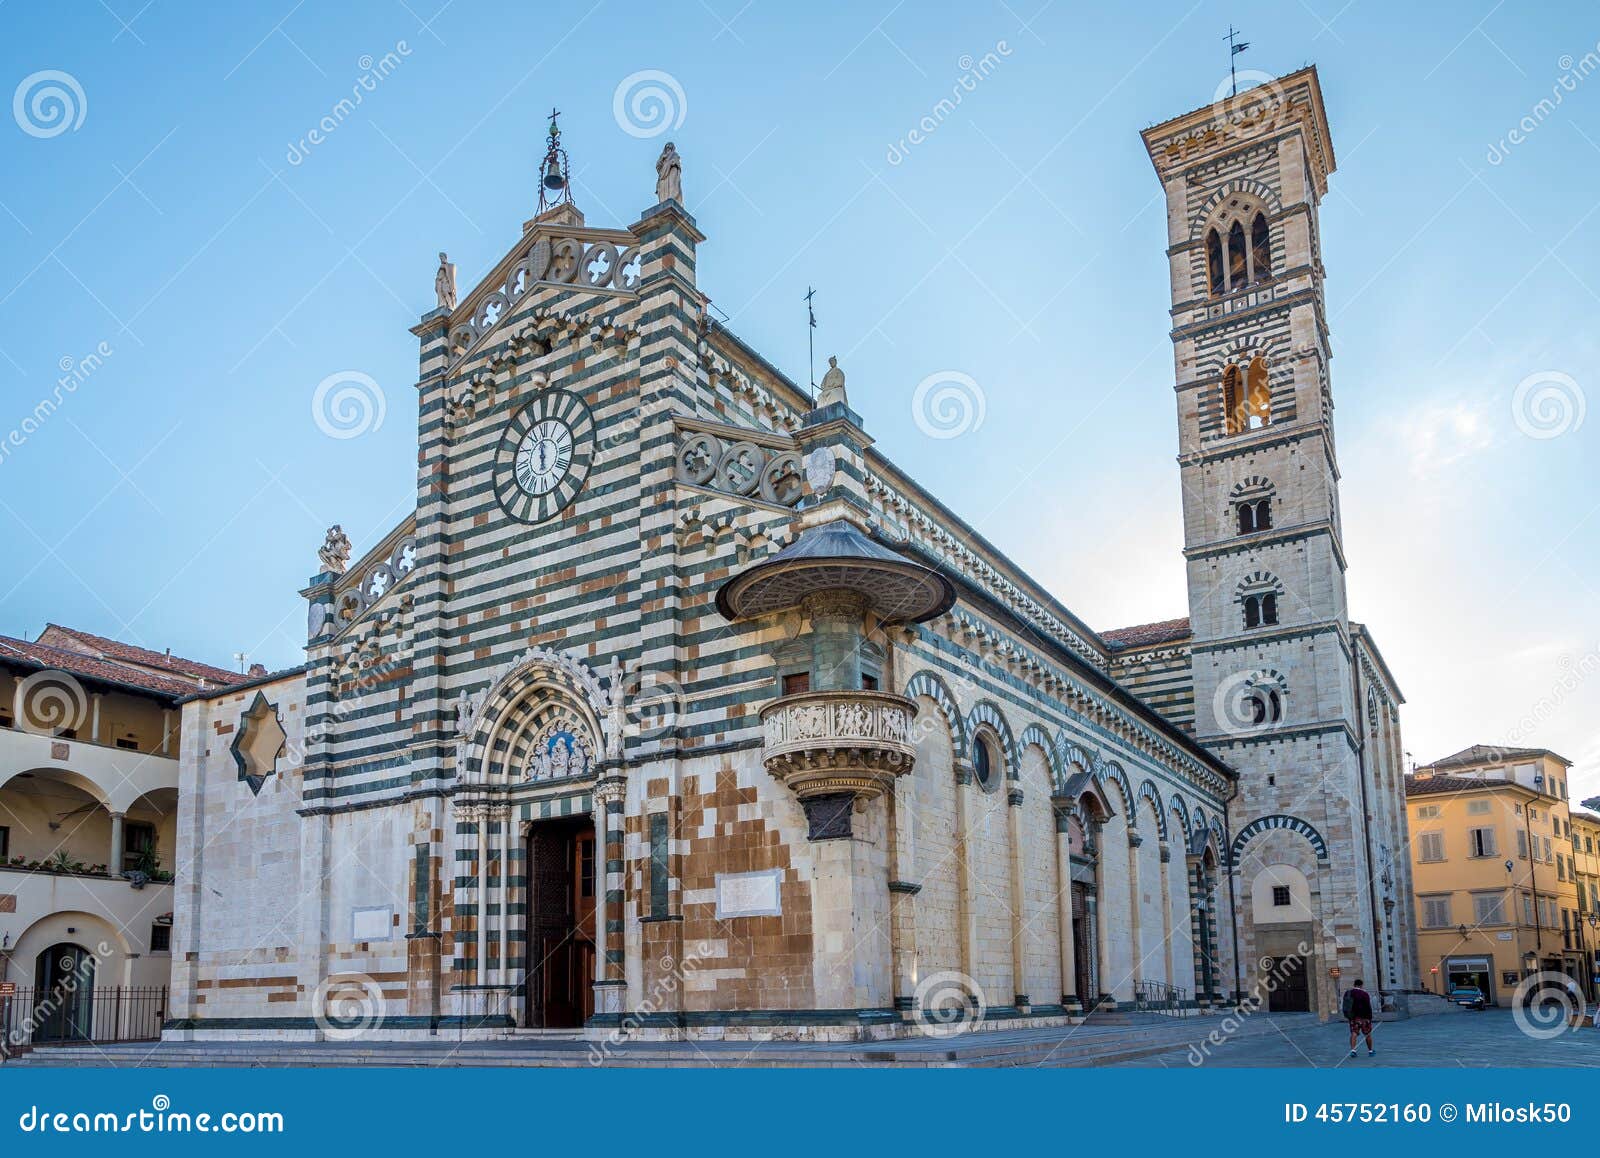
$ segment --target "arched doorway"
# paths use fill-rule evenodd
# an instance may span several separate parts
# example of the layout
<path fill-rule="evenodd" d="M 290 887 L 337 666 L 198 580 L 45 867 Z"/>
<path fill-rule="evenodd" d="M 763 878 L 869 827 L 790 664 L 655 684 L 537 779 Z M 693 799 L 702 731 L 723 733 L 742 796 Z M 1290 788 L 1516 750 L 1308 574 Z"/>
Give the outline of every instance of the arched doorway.
<path fill-rule="evenodd" d="M 92 1040 L 93 993 L 96 963 L 94 956 L 85 947 L 69 942 L 62 942 L 51 946 L 38 956 L 35 964 L 34 1031 L 32 1036 L 35 1043 L 84 1041 Z"/>
<path fill-rule="evenodd" d="M 594 825 L 588 817 L 541 820 L 529 826 L 526 851 L 528 868 L 526 937 L 525 1026 L 532 1028 L 581 1028 L 594 1012 L 596 848 Z"/>

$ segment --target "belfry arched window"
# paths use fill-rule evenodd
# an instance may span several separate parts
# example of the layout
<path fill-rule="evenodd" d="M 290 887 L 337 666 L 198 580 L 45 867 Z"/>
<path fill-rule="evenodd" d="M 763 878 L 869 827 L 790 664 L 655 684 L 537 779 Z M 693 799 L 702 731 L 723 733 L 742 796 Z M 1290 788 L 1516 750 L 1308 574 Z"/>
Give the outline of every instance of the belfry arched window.
<path fill-rule="evenodd" d="M 1265 359 L 1258 355 L 1250 361 L 1245 371 L 1232 363 L 1224 369 L 1222 380 L 1222 397 L 1224 416 L 1224 434 L 1233 435 L 1268 426 L 1271 421 L 1271 394 L 1268 368 Z"/>
<path fill-rule="evenodd" d="M 1280 722 L 1283 717 L 1283 704 L 1280 692 L 1274 688 L 1265 688 L 1257 687 L 1250 691 L 1247 702 L 1251 717 L 1251 724 L 1260 726 Z"/>
<path fill-rule="evenodd" d="M 1278 625 L 1277 593 L 1271 591 L 1246 595 L 1242 599 L 1244 625 L 1246 629 Z"/>
<path fill-rule="evenodd" d="M 1249 284 L 1248 267 L 1248 256 L 1246 251 L 1244 227 L 1240 221 L 1236 220 L 1230 225 L 1227 241 L 1227 266 L 1230 291 L 1244 288 Z"/>
<path fill-rule="evenodd" d="M 1240 197 L 1230 201 L 1221 220 L 1207 229 L 1205 237 L 1205 254 L 1207 285 L 1211 297 L 1239 292 L 1251 286 L 1271 280 L 1273 263 L 1270 225 L 1265 212 L 1253 206 L 1248 199 Z"/>
<path fill-rule="evenodd" d="M 1265 497 L 1253 502 L 1247 501 L 1238 503 L 1236 507 L 1238 534 L 1248 534 L 1272 528 L 1271 497 Z"/>
<path fill-rule="evenodd" d="M 1271 399 L 1267 366 L 1264 358 L 1258 356 L 1250 362 L 1246 380 L 1245 424 L 1248 429 L 1256 429 L 1269 424 L 1271 415 Z"/>
<path fill-rule="evenodd" d="M 1226 282 L 1222 243 L 1218 231 L 1214 228 L 1207 231 L 1206 250 L 1207 272 L 1209 293 L 1213 296 L 1219 296 L 1225 292 Z"/>
<path fill-rule="evenodd" d="M 1272 275 L 1272 260 L 1269 228 L 1265 214 L 1258 212 L 1253 219 L 1251 231 L 1251 278 L 1252 284 L 1269 280 Z"/>

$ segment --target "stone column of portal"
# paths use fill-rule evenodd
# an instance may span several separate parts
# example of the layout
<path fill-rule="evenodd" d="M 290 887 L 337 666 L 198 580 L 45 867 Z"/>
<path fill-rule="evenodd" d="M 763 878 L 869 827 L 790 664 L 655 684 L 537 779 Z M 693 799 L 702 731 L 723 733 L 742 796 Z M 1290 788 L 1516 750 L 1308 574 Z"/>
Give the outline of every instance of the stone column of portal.
<path fill-rule="evenodd" d="M 1141 885 L 1137 851 L 1143 842 L 1142 836 L 1133 829 L 1130 822 L 1128 833 L 1128 866 L 1131 916 L 1130 929 L 1131 944 L 1130 959 L 1131 976 L 1127 979 L 1135 999 L 1138 994 L 1137 986 L 1140 971 L 1143 967 L 1142 954 L 1141 903 Z"/>
<path fill-rule="evenodd" d="M 488 817 L 487 809 L 480 806 L 471 813 L 476 830 L 476 862 L 474 868 L 474 904 L 476 928 L 476 954 L 474 984 L 480 988 L 481 1001 L 481 987 L 488 983 L 487 970 L 487 913 Z M 483 1009 L 479 1005 L 478 1012 L 482 1013 Z"/>
<path fill-rule="evenodd" d="M 509 983 L 510 897 L 509 885 L 513 820 L 512 811 L 509 805 L 502 805 L 498 807 L 499 828 L 497 846 L 498 877 L 496 890 L 497 900 L 497 950 L 496 984 L 499 988 L 496 998 L 500 1013 L 510 1013 L 507 987 Z"/>
<path fill-rule="evenodd" d="M 1058 806 L 1055 811 L 1058 925 L 1060 935 L 1061 999 L 1064 1008 L 1071 1012 L 1075 1000 L 1082 1001 L 1086 996 L 1076 993 L 1076 969 L 1072 897 L 1073 893 L 1070 842 L 1069 813 Z"/>
<path fill-rule="evenodd" d="M 1169 875 L 1170 849 L 1167 841 L 1163 840 L 1158 844 L 1160 865 L 1159 878 L 1161 905 L 1163 920 L 1163 933 L 1165 981 L 1169 987 L 1175 984 L 1175 973 L 1172 944 L 1173 932 Z"/>
<path fill-rule="evenodd" d="M 1020 787 L 1013 785 L 1007 789 L 1007 807 L 1009 855 L 1009 879 L 1011 922 L 1010 948 L 1013 998 L 1013 1003 L 1019 1011 L 1026 1012 L 1031 1005 L 1031 995 L 1027 994 L 1025 952 L 1025 931 L 1020 819 L 1024 794 Z"/>
<path fill-rule="evenodd" d="M 624 819 L 626 782 L 620 766 L 611 771 L 603 771 L 595 786 L 594 799 L 598 822 L 596 827 L 603 837 L 602 885 L 597 891 L 597 925 L 599 945 L 599 960 L 594 989 L 594 1019 L 597 1024 L 619 1026 L 626 1003 L 624 926 L 624 890 L 625 886 Z"/>
<path fill-rule="evenodd" d="M 121 876 L 124 856 L 124 825 L 125 813 L 113 810 L 110 814 L 111 824 L 109 856 L 107 867 L 113 878 Z"/>

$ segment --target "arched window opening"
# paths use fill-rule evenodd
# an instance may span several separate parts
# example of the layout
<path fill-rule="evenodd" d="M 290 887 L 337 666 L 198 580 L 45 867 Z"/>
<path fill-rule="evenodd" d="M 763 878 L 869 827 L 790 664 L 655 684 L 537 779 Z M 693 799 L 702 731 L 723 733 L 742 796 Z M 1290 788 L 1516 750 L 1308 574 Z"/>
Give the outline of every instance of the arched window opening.
<path fill-rule="evenodd" d="M 1276 593 L 1266 592 L 1244 596 L 1242 601 L 1244 625 L 1246 629 L 1277 625 L 1279 621 Z"/>
<path fill-rule="evenodd" d="M 1244 392 L 1242 388 L 1240 371 L 1236 365 L 1230 365 L 1223 371 L 1223 402 L 1225 433 L 1231 435 L 1240 433 L 1244 430 L 1246 421 Z"/>
<path fill-rule="evenodd" d="M 1266 688 L 1255 688 L 1249 694 L 1249 709 L 1252 725 L 1259 726 L 1280 722 L 1283 716 L 1282 700 L 1280 694 L 1276 689 Z"/>
<path fill-rule="evenodd" d="M 1270 235 L 1267 221 L 1263 213 L 1258 212 L 1253 219 L 1251 234 L 1251 261 L 1253 269 L 1253 282 L 1260 282 L 1270 280 L 1272 276 L 1272 261 Z"/>
<path fill-rule="evenodd" d="M 1266 530 L 1272 528 L 1271 500 L 1270 496 L 1255 500 L 1244 500 L 1236 503 L 1235 512 L 1238 533 L 1242 535 Z"/>
<path fill-rule="evenodd" d="M 987 790 L 993 787 L 995 780 L 995 763 L 992 752 L 991 742 L 987 736 L 979 734 L 973 746 L 973 765 L 975 778 L 979 786 Z"/>
<path fill-rule="evenodd" d="M 1206 240 L 1206 257 L 1209 292 L 1212 296 L 1220 296 L 1225 290 L 1225 269 L 1221 238 L 1215 228 L 1208 230 Z"/>
<path fill-rule="evenodd" d="M 1235 220 L 1229 229 L 1227 249 L 1229 293 L 1245 288 L 1248 283 L 1248 274 L 1245 233 L 1241 221 Z"/>
<path fill-rule="evenodd" d="M 1244 404 L 1244 415 L 1243 428 L 1253 430 L 1269 425 L 1271 417 L 1271 399 L 1266 361 L 1258 356 L 1250 362 L 1247 380 L 1247 389 Z"/>

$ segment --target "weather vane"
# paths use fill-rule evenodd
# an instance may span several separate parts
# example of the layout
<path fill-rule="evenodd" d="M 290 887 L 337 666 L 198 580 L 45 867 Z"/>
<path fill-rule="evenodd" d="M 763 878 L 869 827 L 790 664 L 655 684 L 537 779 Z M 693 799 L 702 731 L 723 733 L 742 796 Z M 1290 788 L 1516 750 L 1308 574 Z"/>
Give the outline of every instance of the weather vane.
<path fill-rule="evenodd" d="M 815 292 L 814 288 L 808 286 L 808 291 L 804 298 L 807 304 L 808 314 L 808 373 L 813 400 L 816 393 L 816 387 L 814 367 L 814 338 L 817 321 L 812 304 Z"/>
<path fill-rule="evenodd" d="M 568 157 L 560 142 L 560 131 L 557 120 L 560 111 L 553 107 L 549 117 L 549 125 L 546 150 L 541 166 L 539 209 L 541 213 L 554 206 L 572 200 L 570 184 Z"/>
<path fill-rule="evenodd" d="M 1247 50 L 1250 46 L 1248 42 L 1242 41 L 1235 42 L 1236 36 L 1241 35 L 1233 29 L 1230 22 L 1230 27 L 1226 38 L 1230 46 L 1230 78 L 1233 97 L 1238 95 L 1237 78 L 1235 69 L 1234 58 L 1240 53 Z"/>

